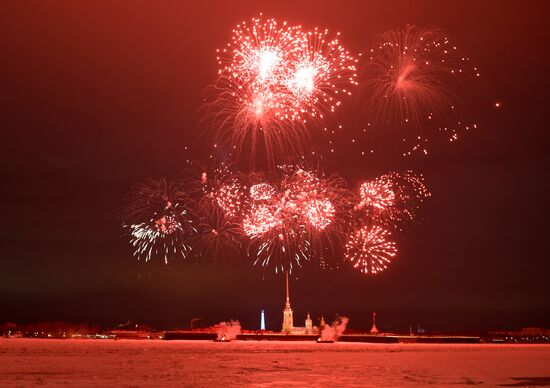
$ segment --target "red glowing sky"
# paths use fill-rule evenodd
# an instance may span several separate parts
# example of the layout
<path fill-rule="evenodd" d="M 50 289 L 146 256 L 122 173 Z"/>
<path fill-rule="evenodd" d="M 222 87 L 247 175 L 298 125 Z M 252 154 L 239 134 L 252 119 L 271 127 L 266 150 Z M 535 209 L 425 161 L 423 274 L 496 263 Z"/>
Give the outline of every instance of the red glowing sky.
<path fill-rule="evenodd" d="M 370 309 L 384 310 L 396 326 L 410 318 L 438 327 L 481 327 L 497 325 L 502 317 L 513 325 L 550 325 L 547 275 L 550 268 L 544 245 L 547 217 L 548 172 L 546 107 L 548 55 L 544 52 L 549 37 L 545 17 L 550 12 L 547 1 L 373 2 L 340 1 L 192 2 L 135 2 L 7 1 L 0 6 L 2 59 L 0 64 L 2 149 L 1 165 L 3 214 L 0 284 L 0 321 L 53 319 L 114 321 L 132 319 L 173 326 L 196 316 L 210 317 L 214 321 L 237 317 L 250 326 L 255 325 L 257 312 L 262 305 L 271 321 L 279 320 L 283 301 L 279 278 L 261 279 L 257 273 L 144 267 L 134 260 L 118 226 L 119 202 L 133 182 L 148 177 L 177 176 L 185 159 L 202 155 L 184 150 L 200 128 L 197 112 L 203 91 L 216 75 L 215 49 L 226 43 L 235 24 L 262 12 L 271 17 L 342 32 L 347 47 L 355 52 L 368 48 L 377 33 L 411 24 L 440 26 L 478 64 L 482 74 L 473 113 L 479 116 L 480 129 L 456 143 L 437 147 L 429 157 L 407 159 L 378 156 L 367 160 L 349 156 L 343 148 L 330 165 L 351 180 L 397 169 L 413 169 L 424 174 L 434 196 L 425 211 L 423 222 L 400 241 L 400 255 L 391 269 L 374 280 L 350 273 L 304 274 L 294 286 L 295 311 L 331 314 L 347 312 L 358 326 L 367 325 Z M 339 113 L 345 128 L 354 128 L 353 105 Z"/>

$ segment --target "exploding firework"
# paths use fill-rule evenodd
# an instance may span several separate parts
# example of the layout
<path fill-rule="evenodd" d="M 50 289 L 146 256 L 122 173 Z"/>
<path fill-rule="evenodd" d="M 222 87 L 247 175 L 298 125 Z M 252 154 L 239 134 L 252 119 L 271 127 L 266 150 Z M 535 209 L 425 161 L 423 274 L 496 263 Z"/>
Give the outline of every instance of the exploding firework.
<path fill-rule="evenodd" d="M 402 174 L 394 172 L 383 175 L 373 180 L 364 182 L 360 186 L 359 191 L 360 197 L 358 203 L 354 208 L 356 216 L 360 219 L 360 223 L 369 223 L 374 222 L 388 228 L 401 230 L 410 223 L 414 221 L 417 211 L 424 200 L 431 195 L 425 184 L 422 175 L 408 171 Z"/>
<path fill-rule="evenodd" d="M 360 193 L 361 201 L 359 206 L 372 206 L 381 210 L 383 210 L 390 206 L 394 205 L 395 201 L 395 193 L 393 190 L 393 186 L 392 182 L 384 177 L 372 181 L 364 182 L 360 187 Z"/>
<path fill-rule="evenodd" d="M 303 261 L 308 260 L 309 243 L 307 230 L 304 218 L 297 208 L 296 203 L 289 199 L 289 194 L 284 185 L 276 184 L 258 183 L 250 187 L 251 206 L 243 221 L 243 229 L 245 234 L 250 240 L 249 253 L 253 259 L 253 264 L 265 268 L 272 267 L 277 272 L 291 271 L 296 266 L 301 266 Z"/>
<path fill-rule="evenodd" d="M 192 219 L 189 212 L 190 201 L 181 184 L 167 182 L 164 178 L 158 181 L 148 180 L 135 186 L 130 195 L 123 216 L 123 227 L 129 230 L 131 238 L 130 242 L 135 248 L 134 255 L 140 259 L 148 261 L 157 256 L 163 257 L 166 264 L 171 256 L 181 256 L 185 258 L 190 249 L 189 240 L 196 232 Z"/>
<path fill-rule="evenodd" d="M 245 196 L 243 188 L 241 184 L 237 181 L 233 181 L 233 182 L 223 185 L 215 192 L 212 194 L 216 201 L 218 205 L 228 216 L 233 217 L 239 214 L 244 204 Z"/>
<path fill-rule="evenodd" d="M 249 251 L 254 258 L 254 264 L 266 267 L 274 267 L 276 271 L 285 271 L 300 266 L 306 262 L 325 263 L 323 267 L 337 267 L 336 263 L 339 259 L 338 248 L 344 244 L 346 225 L 349 221 L 352 194 L 344 186 L 344 181 L 334 176 L 326 177 L 316 171 L 291 165 L 279 166 L 279 176 L 270 184 L 264 182 L 251 185 L 251 206 L 243 222 L 244 233 L 250 238 L 251 244 Z"/>
<path fill-rule="evenodd" d="M 375 124 L 375 128 L 370 130 L 373 137 L 382 138 L 381 133 L 388 134 L 391 140 L 397 140 L 405 146 L 403 155 L 409 155 L 418 151 L 427 153 L 429 142 L 439 133 L 444 133 L 451 142 L 456 140 L 460 132 L 477 127 L 463 119 L 464 111 L 458 92 L 462 83 L 469 77 L 474 78 L 479 75 L 478 69 L 470 64 L 469 58 L 462 56 L 442 31 L 435 28 L 422 28 L 408 26 L 403 30 L 389 31 L 381 35 L 370 51 L 365 73 L 365 89 L 369 96 L 366 108 L 368 120 Z"/>
<path fill-rule="evenodd" d="M 199 208 L 203 206 L 209 207 L 212 201 L 229 216 L 234 217 L 238 215 L 246 205 L 246 200 L 245 187 L 241 181 L 240 176 L 228 165 L 222 163 L 213 168 L 196 164 L 186 170 L 184 176 L 184 182 L 188 192 L 191 192 L 194 198 L 199 204 Z"/>
<path fill-rule="evenodd" d="M 243 221 L 243 229 L 246 235 L 252 237 L 258 237 L 268 232 L 274 228 L 281 225 L 283 221 L 278 217 L 275 216 L 275 206 L 261 205 L 253 205 L 252 208 Z"/>
<path fill-rule="evenodd" d="M 345 260 L 351 262 L 354 268 L 358 269 L 362 272 L 368 274 L 376 274 L 386 269 L 391 260 L 397 253 L 396 243 L 386 240 L 391 233 L 378 226 L 365 226 L 355 231 L 349 238 L 345 246 Z"/>
<path fill-rule="evenodd" d="M 291 73 L 285 84 L 293 97 L 291 107 L 292 111 L 291 116 L 305 120 L 309 119 L 323 118 L 324 112 L 333 112 L 341 103 L 341 96 L 351 95 L 351 88 L 357 85 L 356 76 L 357 61 L 339 42 L 339 33 L 335 39 L 329 38 L 328 30 L 321 31 L 315 27 L 314 31 L 303 33 L 297 58 L 291 63 Z"/>
<path fill-rule="evenodd" d="M 303 224 L 294 212 L 279 208 L 275 214 L 263 215 L 255 218 L 256 224 L 251 228 L 247 228 L 245 222 L 245 229 L 250 238 L 250 244 L 249 251 L 253 259 L 253 265 L 257 265 L 264 268 L 274 268 L 275 272 L 283 272 L 287 271 L 291 272 L 296 267 L 301 267 L 303 262 L 309 260 L 308 254 L 310 244 L 307 232 Z"/>
<path fill-rule="evenodd" d="M 284 196 L 296 209 L 305 219 L 309 226 L 318 232 L 324 231 L 328 228 L 334 231 L 342 221 L 348 222 L 346 215 L 350 211 L 353 199 L 353 195 L 346 187 L 345 181 L 337 175 L 326 176 L 322 173 L 313 169 L 306 169 L 294 166 L 286 166 L 281 168 L 283 172 L 282 185 L 284 192 Z"/>
<path fill-rule="evenodd" d="M 253 185 L 250 189 L 250 196 L 252 200 L 257 202 L 266 201 L 270 201 L 274 199 L 275 195 L 275 191 L 274 187 L 267 183 L 260 183 Z"/>
<path fill-rule="evenodd" d="M 330 225 L 334 217 L 335 211 L 334 207 L 330 200 L 326 199 L 313 199 L 305 203 L 303 211 L 306 217 L 309 224 L 314 228 L 319 231 L 323 230 L 329 225 Z"/>
<path fill-rule="evenodd" d="M 330 39 L 327 31 L 303 32 L 301 27 L 280 23 L 273 19 L 255 18 L 249 23 L 243 22 L 234 29 L 232 39 L 225 49 L 218 50 L 219 75 L 217 82 L 207 90 L 206 99 L 207 117 L 213 119 L 217 142 L 226 148 L 238 159 L 246 153 L 254 161 L 257 148 L 261 147 L 268 163 L 288 160 L 292 154 L 304 155 L 309 139 L 308 122 L 322 120 L 324 112 L 333 112 L 341 103 L 341 97 L 350 94 L 350 89 L 356 85 L 356 60 L 340 45 L 338 37 Z"/>
<path fill-rule="evenodd" d="M 242 249 L 243 239 L 241 225 L 237 217 L 231 216 L 220 207 L 211 202 L 203 201 L 198 212 L 199 217 L 198 230 L 199 232 L 192 245 L 196 253 L 201 257 L 209 260 L 214 264 L 225 263 L 230 262 L 238 256 Z"/>

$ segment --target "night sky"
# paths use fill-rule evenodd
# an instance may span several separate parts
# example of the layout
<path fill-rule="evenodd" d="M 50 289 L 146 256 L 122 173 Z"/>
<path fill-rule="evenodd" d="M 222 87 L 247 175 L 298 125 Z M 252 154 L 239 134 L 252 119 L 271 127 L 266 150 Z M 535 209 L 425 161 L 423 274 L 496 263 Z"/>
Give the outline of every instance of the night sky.
<path fill-rule="evenodd" d="M 550 325 L 550 258 L 548 252 L 548 134 L 549 2 L 535 1 L 368 1 L 143 2 L 127 1 L 4 1 L 0 7 L 0 126 L 2 133 L 0 166 L 2 217 L 0 228 L 0 321 L 26 322 L 48 320 L 89 321 L 111 326 L 131 319 L 161 328 L 186 327 L 192 317 L 203 317 L 203 326 L 236 317 L 247 328 L 258 328 L 260 307 L 266 310 L 268 329 L 279 329 L 284 305 L 283 278 L 242 267 L 234 269 L 138 263 L 119 224 L 121 202 L 133 183 L 146 178 L 178 177 L 187 158 L 208 158 L 203 148 L 186 151 L 201 130 L 199 110 L 203 91 L 216 77 L 215 49 L 225 45 L 235 24 L 260 14 L 311 27 L 318 26 L 343 33 L 343 43 L 353 52 L 367 51 L 377 34 L 409 24 L 440 26 L 482 71 L 470 105 L 480 127 L 454 144 L 438 144 L 429 155 L 410 158 L 380 156 L 357 159 L 340 147 L 327 166 L 352 182 L 392 170 L 412 169 L 424 175 L 433 195 L 421 212 L 422 223 L 398 237 L 400 254 L 387 270 L 374 278 L 350 271 L 302 271 L 290 279 L 295 325 L 302 325 L 307 312 L 330 319 L 338 312 L 350 317 L 350 328 L 369 328 L 371 310 L 377 310 L 380 330 L 407 330 L 410 323 L 431 330 L 477 330 Z M 355 128 L 354 100 L 335 115 L 344 124 L 343 141 Z"/>

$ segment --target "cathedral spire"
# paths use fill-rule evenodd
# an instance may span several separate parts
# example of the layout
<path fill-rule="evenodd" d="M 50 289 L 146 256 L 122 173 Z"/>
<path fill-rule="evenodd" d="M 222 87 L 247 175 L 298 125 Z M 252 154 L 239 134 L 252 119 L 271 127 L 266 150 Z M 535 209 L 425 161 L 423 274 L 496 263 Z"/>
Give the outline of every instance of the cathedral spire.
<path fill-rule="evenodd" d="M 286 275 L 286 302 L 285 307 L 283 313 L 283 319 L 282 332 L 286 333 L 288 334 L 292 332 L 293 328 L 293 313 L 290 304 L 289 290 L 288 275 L 288 270 L 285 275 Z"/>
<path fill-rule="evenodd" d="M 290 307 L 289 292 L 288 274 L 288 270 L 286 273 L 286 306 L 289 307 Z"/>

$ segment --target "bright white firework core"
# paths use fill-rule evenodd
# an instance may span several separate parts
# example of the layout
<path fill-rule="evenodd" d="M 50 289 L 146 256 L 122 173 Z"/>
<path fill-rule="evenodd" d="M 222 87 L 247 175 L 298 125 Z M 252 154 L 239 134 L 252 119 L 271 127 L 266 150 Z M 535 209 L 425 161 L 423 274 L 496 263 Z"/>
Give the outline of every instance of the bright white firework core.
<path fill-rule="evenodd" d="M 305 67 L 299 68 L 296 72 L 292 84 L 296 89 L 299 89 L 308 93 L 312 92 L 314 88 L 314 83 L 317 72 L 317 70 L 311 65 Z"/>
<path fill-rule="evenodd" d="M 280 55 L 275 51 L 267 49 L 261 49 L 258 54 L 258 72 L 260 80 L 265 80 L 269 78 L 273 72 L 274 69 L 278 64 L 280 60 Z"/>

